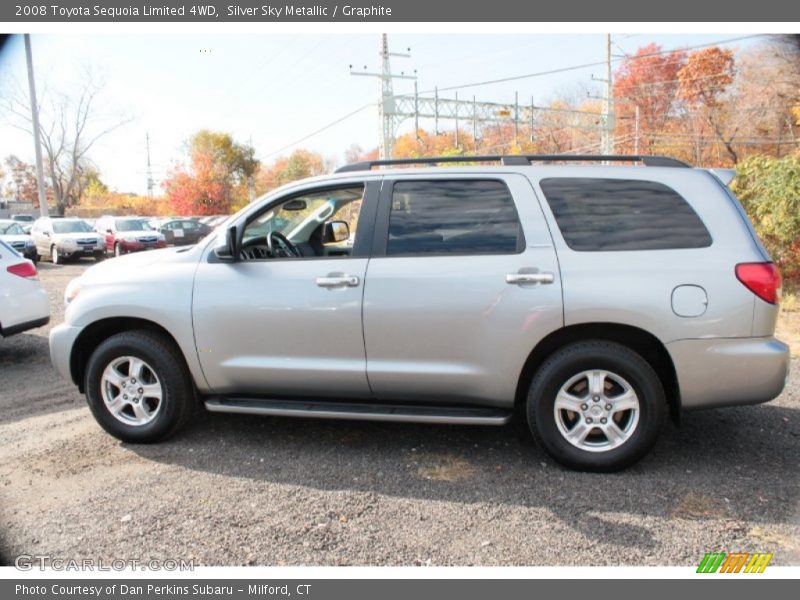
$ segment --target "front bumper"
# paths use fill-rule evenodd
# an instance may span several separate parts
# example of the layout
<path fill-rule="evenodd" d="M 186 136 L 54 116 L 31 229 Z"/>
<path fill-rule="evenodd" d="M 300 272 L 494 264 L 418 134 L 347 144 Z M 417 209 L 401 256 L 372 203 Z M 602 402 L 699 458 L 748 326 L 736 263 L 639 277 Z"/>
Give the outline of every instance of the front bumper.
<path fill-rule="evenodd" d="M 774 399 L 782 392 L 788 376 L 790 360 L 789 348 L 783 343 L 772 337 L 763 338 L 706 339 L 677 340 L 666 345 L 675 367 L 681 400 L 681 407 L 686 410 L 762 403 Z"/>
<path fill-rule="evenodd" d="M 79 246 L 59 246 L 58 251 L 60 255 L 66 258 L 74 256 L 92 256 L 105 254 L 105 244 L 99 243 L 95 245 Z"/>
<path fill-rule="evenodd" d="M 120 240 L 118 243 L 123 252 L 133 252 L 151 249 L 160 249 L 166 247 L 166 241 L 160 240 L 154 243 L 148 244 L 134 240 Z"/>
<path fill-rule="evenodd" d="M 63 323 L 51 329 L 49 337 L 49 343 L 51 362 L 58 372 L 63 378 L 76 384 L 80 383 L 73 381 L 70 364 L 72 352 L 75 341 L 82 330 L 82 327 L 76 327 Z"/>

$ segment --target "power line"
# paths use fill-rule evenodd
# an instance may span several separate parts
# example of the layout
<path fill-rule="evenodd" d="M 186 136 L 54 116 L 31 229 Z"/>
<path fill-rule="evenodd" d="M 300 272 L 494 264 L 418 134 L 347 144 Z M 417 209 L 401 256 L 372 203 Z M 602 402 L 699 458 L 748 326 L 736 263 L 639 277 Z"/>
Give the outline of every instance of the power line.
<path fill-rule="evenodd" d="M 276 150 L 265 156 L 265 158 L 269 158 L 284 151 L 340 123 L 352 117 L 366 109 L 376 106 L 376 103 L 368 103 L 355 110 L 350 112 L 343 116 L 312 132 L 295 141 L 284 146 Z"/>
<path fill-rule="evenodd" d="M 606 65 L 606 60 L 588 63 L 544 71 L 484 81 L 439 88 L 440 92 L 502 83 L 578 70 Z M 767 34 L 755 34 L 721 40 L 714 42 L 655 52 L 639 55 L 634 55 L 626 59 L 617 58 L 610 61 L 616 63 L 625 60 L 637 60 L 645 58 L 721 45 L 761 37 Z M 427 90 L 419 93 L 431 93 L 435 90 Z"/>

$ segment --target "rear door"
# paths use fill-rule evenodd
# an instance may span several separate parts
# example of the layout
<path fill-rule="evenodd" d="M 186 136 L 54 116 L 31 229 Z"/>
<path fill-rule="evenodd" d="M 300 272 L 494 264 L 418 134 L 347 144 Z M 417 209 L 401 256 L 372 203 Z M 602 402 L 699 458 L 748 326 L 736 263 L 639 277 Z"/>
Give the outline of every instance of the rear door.
<path fill-rule="evenodd" d="M 364 328 L 368 378 L 373 393 L 380 399 L 490 404 L 503 407 L 512 403 L 523 364 L 538 340 L 563 325 L 560 274 L 552 240 L 528 179 L 520 174 L 495 174 L 487 175 L 387 176 L 382 188 L 372 256 L 368 266 L 364 296 Z"/>

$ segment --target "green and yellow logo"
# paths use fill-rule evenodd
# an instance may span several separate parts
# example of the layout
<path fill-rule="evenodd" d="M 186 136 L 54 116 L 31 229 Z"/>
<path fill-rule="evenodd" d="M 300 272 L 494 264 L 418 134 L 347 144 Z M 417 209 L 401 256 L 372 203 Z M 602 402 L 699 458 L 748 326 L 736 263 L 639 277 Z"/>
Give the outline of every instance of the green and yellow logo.
<path fill-rule="evenodd" d="M 713 553 L 706 553 L 695 572 L 699 573 L 763 573 L 769 563 L 773 557 L 773 553 L 732 553 L 717 552 Z"/>

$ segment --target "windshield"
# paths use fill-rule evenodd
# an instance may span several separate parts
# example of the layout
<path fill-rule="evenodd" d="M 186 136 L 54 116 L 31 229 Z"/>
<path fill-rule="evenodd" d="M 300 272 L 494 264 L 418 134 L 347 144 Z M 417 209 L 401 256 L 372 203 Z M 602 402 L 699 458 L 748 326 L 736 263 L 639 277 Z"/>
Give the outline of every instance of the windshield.
<path fill-rule="evenodd" d="M 34 221 L 34 217 L 30 215 L 17 215 L 13 217 L 11 217 L 15 220 L 21 222 L 32 222 Z"/>
<path fill-rule="evenodd" d="M 52 223 L 54 233 L 60 234 L 69 233 L 82 233 L 92 231 L 88 224 L 81 220 L 53 220 Z"/>
<path fill-rule="evenodd" d="M 0 223 L 0 234 L 7 235 L 24 235 L 24 231 L 21 226 L 16 223 L 12 222 L 6 222 L 4 223 Z"/>
<path fill-rule="evenodd" d="M 116 221 L 116 226 L 118 231 L 151 231 L 152 229 L 147 222 L 141 219 L 127 219 L 125 220 L 120 220 Z"/>

